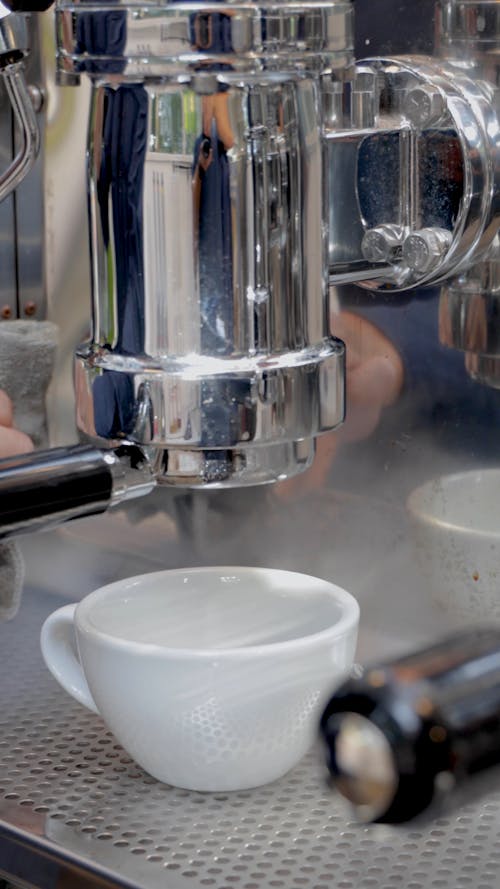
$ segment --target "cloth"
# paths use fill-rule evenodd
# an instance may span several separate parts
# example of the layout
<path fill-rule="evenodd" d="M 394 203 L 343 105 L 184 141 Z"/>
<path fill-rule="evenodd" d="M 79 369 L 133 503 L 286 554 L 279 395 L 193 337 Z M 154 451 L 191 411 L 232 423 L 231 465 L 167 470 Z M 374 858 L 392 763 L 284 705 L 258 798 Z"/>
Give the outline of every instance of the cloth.
<path fill-rule="evenodd" d="M 12 539 L 0 543 L 0 621 L 9 620 L 15 616 L 19 608 L 24 581 L 25 573 L 24 560 L 18 543 Z"/>
<path fill-rule="evenodd" d="M 50 321 L 16 321 L 0 322 L 0 388 L 5 390 L 13 402 L 15 425 L 31 437 L 36 449 L 47 445 L 46 394 L 52 375 L 58 338 L 58 327 Z"/>
<path fill-rule="evenodd" d="M 13 402 L 15 425 L 33 439 L 36 449 L 47 445 L 46 394 L 52 375 L 58 339 L 58 327 L 51 322 L 18 320 L 0 323 L 0 388 L 5 390 Z M 11 620 L 17 612 L 20 604 L 25 572 L 23 556 L 16 540 L 0 541 L 0 620 Z"/>

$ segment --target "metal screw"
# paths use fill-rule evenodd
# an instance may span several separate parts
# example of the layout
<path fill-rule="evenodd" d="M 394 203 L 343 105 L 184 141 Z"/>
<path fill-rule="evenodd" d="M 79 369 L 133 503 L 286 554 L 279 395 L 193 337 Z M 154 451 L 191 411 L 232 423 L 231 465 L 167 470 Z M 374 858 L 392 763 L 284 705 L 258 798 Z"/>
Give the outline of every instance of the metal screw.
<path fill-rule="evenodd" d="M 424 85 L 415 87 L 408 92 L 404 102 L 404 113 L 408 120 L 418 128 L 429 127 L 438 122 L 443 116 L 446 110 L 446 105 L 445 100 L 439 91 L 431 86 Z"/>
<path fill-rule="evenodd" d="M 10 306 L 6 305 L 4 305 L 0 311 L 1 317 L 4 319 L 9 319 L 12 315 L 12 310 Z"/>
<path fill-rule="evenodd" d="M 24 307 L 24 311 L 25 315 L 29 316 L 33 316 L 36 312 L 37 307 L 35 302 L 31 301 L 28 301 Z"/>
<path fill-rule="evenodd" d="M 362 239 L 361 249 L 363 257 L 369 262 L 389 262 L 395 259 L 401 252 L 401 248 L 405 235 L 405 230 L 401 226 L 390 224 L 384 224 L 375 227 L 367 231 Z"/>
<path fill-rule="evenodd" d="M 422 274 L 432 271 L 438 266 L 450 247 L 452 240 L 451 232 L 441 229 L 429 227 L 409 235 L 404 242 L 402 252 L 403 259 L 411 270 Z"/>

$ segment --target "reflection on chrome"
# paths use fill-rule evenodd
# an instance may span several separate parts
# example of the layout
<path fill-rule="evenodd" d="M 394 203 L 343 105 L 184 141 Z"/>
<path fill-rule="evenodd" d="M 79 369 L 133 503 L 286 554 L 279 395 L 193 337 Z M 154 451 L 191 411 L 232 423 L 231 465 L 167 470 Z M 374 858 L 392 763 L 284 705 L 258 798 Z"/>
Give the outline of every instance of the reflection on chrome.
<path fill-rule="evenodd" d="M 79 428 L 94 439 L 153 447 L 160 481 L 178 484 L 249 485 L 294 475 L 310 464 L 316 435 L 335 428 L 344 418 L 344 346 L 329 335 L 327 283 L 358 282 L 371 289 L 402 290 L 455 275 L 485 254 L 497 230 L 500 130 L 489 87 L 455 64 L 459 55 L 461 11 L 442 3 L 440 44 L 446 59 L 372 58 L 353 65 L 352 3 L 338 0 L 334 3 L 255 5 L 126 3 L 98 8 L 70 1 L 58 4 L 59 75 L 77 79 L 85 72 L 92 82 L 88 151 L 93 295 L 92 339 L 77 350 L 76 365 Z M 382 177 L 384 189 L 372 187 Z"/>
<path fill-rule="evenodd" d="M 130 441 L 159 449 L 160 481 L 195 484 L 257 484 L 296 474 L 311 463 L 316 435 L 336 427 L 344 418 L 344 345 L 329 335 L 327 301 L 326 207 L 323 170 L 321 71 L 326 64 L 339 65 L 350 51 L 350 3 L 275 10 L 222 7 L 216 12 L 199 3 L 199 9 L 134 9 L 133 4 L 98 13 L 76 5 L 71 23 L 62 7 L 59 14 L 62 70 L 89 73 L 93 79 L 88 150 L 93 296 L 92 340 L 78 349 L 76 364 L 79 427 L 94 439 Z M 137 57 L 152 63 L 137 81 Z M 256 16 L 261 34 L 256 46 Z M 293 38 L 297 54 L 288 52 Z"/>
<path fill-rule="evenodd" d="M 3 80 L 17 126 L 19 135 L 19 145 L 16 155 L 6 169 L 0 172 L 0 201 L 4 200 L 21 182 L 32 167 L 39 149 L 39 132 L 32 102 L 29 96 L 24 75 L 24 58 L 28 50 L 28 38 L 24 16 L 10 12 L 0 3 L 0 79 Z"/>

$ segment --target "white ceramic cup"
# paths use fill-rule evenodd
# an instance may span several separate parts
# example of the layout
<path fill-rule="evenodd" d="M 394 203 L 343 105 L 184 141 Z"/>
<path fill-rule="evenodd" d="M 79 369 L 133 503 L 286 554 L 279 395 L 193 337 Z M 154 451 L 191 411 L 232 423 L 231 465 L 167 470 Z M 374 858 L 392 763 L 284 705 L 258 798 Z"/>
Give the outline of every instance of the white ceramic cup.
<path fill-rule="evenodd" d="M 327 581 L 292 572 L 254 568 L 221 567 L 165 571 L 121 580 L 93 592 L 78 604 L 61 607 L 44 622 L 41 635 L 42 652 L 47 666 L 66 691 L 91 710 L 100 714 L 127 752 L 151 775 L 174 786 L 201 791 L 229 791 L 254 787 L 280 778 L 302 758 L 315 738 L 322 708 L 330 694 L 349 671 L 354 655 L 359 617 L 358 602 L 348 593 Z"/>
<path fill-rule="evenodd" d="M 485 469 L 452 474 L 429 481 L 411 493 L 407 505 L 413 525 L 418 565 L 435 601 L 449 613 L 459 618 L 488 619 L 500 619 L 500 469 Z"/>

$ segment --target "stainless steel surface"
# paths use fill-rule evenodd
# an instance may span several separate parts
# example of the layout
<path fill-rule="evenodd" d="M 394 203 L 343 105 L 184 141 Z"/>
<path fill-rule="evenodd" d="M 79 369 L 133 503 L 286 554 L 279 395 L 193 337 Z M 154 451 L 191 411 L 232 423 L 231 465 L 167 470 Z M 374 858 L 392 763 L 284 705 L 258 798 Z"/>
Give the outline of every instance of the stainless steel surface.
<path fill-rule="evenodd" d="M 37 636 L 44 616 L 62 602 L 77 598 L 104 582 L 154 568 L 200 563 L 273 564 L 323 575 L 343 585 L 360 599 L 362 613 L 360 659 L 373 658 L 426 641 L 448 626 L 430 604 L 430 591 L 409 559 L 412 537 L 403 506 L 409 490 L 434 476 L 498 463 L 498 394 L 461 376 L 462 356 L 437 345 L 437 307 L 433 291 L 395 298 L 383 287 L 394 266 L 364 260 L 359 249 L 366 230 L 379 224 L 396 225 L 409 213 L 412 179 L 418 171 L 412 150 L 418 138 L 425 157 L 429 204 L 439 216 L 417 221 L 419 227 L 456 223 L 468 200 L 475 203 L 468 222 L 457 232 L 465 262 L 477 239 L 481 251 L 494 232 L 496 207 L 482 234 L 496 174 L 486 154 L 495 146 L 496 111 L 485 120 L 482 107 L 496 102 L 497 57 L 496 3 L 443 3 L 461 27 L 442 31 L 441 52 L 457 65 L 442 84 L 439 62 L 428 78 L 418 63 L 384 70 L 388 85 L 376 135 L 352 130 L 352 120 L 368 121 L 371 102 L 361 79 L 352 118 L 343 100 L 350 87 L 351 37 L 345 39 L 349 14 L 345 3 L 329 13 L 333 78 L 324 88 L 325 150 L 330 192 L 328 247 L 335 257 L 336 282 L 380 282 L 379 292 L 362 295 L 352 286 L 337 295 L 341 323 L 352 312 L 360 331 L 349 341 L 350 420 L 341 436 L 320 439 L 319 461 L 273 504 L 263 490 L 218 493 L 161 489 L 102 520 L 84 520 L 63 534 L 41 535 L 25 543 L 29 583 L 22 610 L 14 623 L 1 627 L 3 779 L 0 866 L 21 878 L 22 861 L 30 862 L 32 882 L 44 879 L 48 860 L 73 889 L 77 861 L 95 884 L 97 868 L 109 882 L 131 886 L 262 887 L 273 885 L 336 889 L 461 889 L 497 889 L 500 852 L 498 829 L 500 798 L 497 793 L 443 821 L 404 832 L 354 827 L 325 787 L 318 759 L 314 755 L 283 783 L 241 798 L 219 799 L 186 795 L 153 784 L 125 761 L 100 722 L 74 706 L 52 683 L 39 660 Z M 82 123 L 87 112 L 85 60 L 72 57 L 76 25 L 70 4 L 59 15 L 59 28 L 69 40 L 59 63 L 81 87 L 49 93 L 49 174 L 46 195 L 50 313 L 62 323 L 61 374 L 55 379 L 55 438 L 61 443 L 73 435 L 70 352 L 88 334 L 86 277 Z M 429 3 L 357 1 L 359 57 L 391 58 L 401 52 L 432 51 Z M 189 84 L 167 83 L 165 46 L 185 44 L 187 8 L 176 23 L 177 10 L 148 5 L 126 9 L 135 42 L 130 44 L 130 75 L 144 74 L 142 31 L 162 74 L 161 94 L 187 95 Z M 402 113 L 406 93 L 423 86 L 454 100 L 452 118 L 423 132 Z M 375 327 L 384 337 L 377 361 L 396 352 L 405 378 L 388 399 L 373 400 L 381 375 L 370 350 Z M 384 215 L 361 219 L 356 194 L 359 147 L 373 150 L 368 179 Z M 234 46 L 250 48 L 243 65 L 251 65 L 256 30 L 248 34 L 248 14 L 259 29 L 261 12 L 243 8 L 230 27 Z M 295 21 L 277 11 L 271 26 L 272 44 L 287 54 Z M 322 41 L 312 15 L 303 39 L 321 56 Z M 196 102 L 214 72 L 193 72 Z M 175 171 L 180 184 L 190 177 L 192 154 Z M 462 203 L 464 157 L 470 161 L 466 201 Z M 12 260 L 2 237 L 2 276 Z M 492 51 L 475 49 L 481 33 L 492 42 Z M 78 17 L 100 9 L 79 3 Z M 159 117 L 155 133 L 168 142 Z M 389 98 L 397 120 L 387 113 Z M 495 137 L 488 148 L 486 129 Z"/>
<path fill-rule="evenodd" d="M 493 356 L 471 353 L 467 353 L 465 357 L 465 365 L 468 372 L 473 379 L 492 388 L 500 389 L 500 360 Z"/>
<path fill-rule="evenodd" d="M 11 236 L 15 229 L 14 198 L 12 194 L 0 203 L 0 265 L 1 269 L 0 282 L 0 313 L 3 319 L 17 316 L 16 247 L 15 239 Z M 0 77 L 0 169 L 4 170 L 12 163 L 12 115 L 10 103 L 5 91 L 5 86 Z"/>
<path fill-rule="evenodd" d="M 28 44 L 26 18 L 25 16 L 10 12 L 3 4 L 0 13 L 0 57 L 2 69 L 12 63 L 17 61 L 25 55 L 28 49 Z"/>
<path fill-rule="evenodd" d="M 343 349 L 328 335 L 325 227 L 329 221 L 329 283 L 362 282 L 369 288 L 403 289 L 441 280 L 483 254 L 496 233 L 500 131 L 492 89 L 447 63 L 418 58 L 366 60 L 352 67 L 351 6 L 341 1 L 328 6 L 222 9 L 216 15 L 205 7 L 139 10 L 131 3 L 113 11 L 61 3 L 57 10 L 60 73 L 89 73 L 93 81 L 88 150 L 93 300 L 92 338 L 76 352 L 78 427 L 93 439 L 128 440 L 167 452 L 156 461 L 163 483 L 228 486 L 276 480 L 302 471 L 310 460 L 295 459 L 296 442 L 313 439 L 343 422 Z M 399 235 L 383 250 L 370 248 L 374 233 L 388 228 Z M 433 186 L 437 166 L 453 155 L 453 164 L 440 191 Z M 372 184 L 383 163 L 386 188 L 376 195 Z"/>
<path fill-rule="evenodd" d="M 158 485 L 172 484 L 191 488 L 202 487 L 218 488 L 223 487 L 243 487 L 259 485 L 291 477 L 310 468 L 314 459 L 315 449 L 314 439 L 303 439 L 295 442 L 271 444 L 264 447 L 234 447 L 230 449 L 199 449 L 194 450 L 171 448 L 153 452 L 152 459 Z"/>
<path fill-rule="evenodd" d="M 170 5 L 154 2 L 146 6 L 137 0 L 120 4 L 119 10 L 109 8 L 103 12 L 103 6 L 88 4 L 85 9 L 76 3 L 60 0 L 56 13 L 59 70 L 64 73 L 94 72 L 107 65 L 108 73 L 120 73 L 135 79 L 146 77 L 167 76 L 175 82 L 181 72 L 183 82 L 200 81 L 200 72 L 209 65 L 224 63 L 234 71 L 259 74 L 266 69 L 283 71 L 302 64 L 306 53 L 319 72 L 329 64 L 341 69 L 351 57 L 353 41 L 353 6 L 350 0 L 320 1 L 305 5 L 292 2 L 271 6 L 257 3 L 251 6 L 238 3 L 218 7 L 215 19 L 212 7 L 200 1 L 185 7 L 181 4 Z M 216 68 L 202 73 L 213 79 L 213 71 L 225 70 Z M 204 64 L 200 66 L 200 49 L 204 55 Z"/>
<path fill-rule="evenodd" d="M 156 567 L 145 546 L 136 554 L 131 551 L 122 527 L 114 537 L 112 521 L 100 519 L 94 529 L 99 543 L 86 542 L 84 533 L 52 532 L 23 542 L 28 563 L 28 586 L 21 610 L 14 622 L 0 626 L 0 653 L 2 672 L 0 719 L 0 868 L 44 889 L 59 886 L 62 872 L 72 887 L 78 885 L 73 867 L 85 886 L 108 885 L 177 889 L 210 886 L 223 889 L 236 885 L 244 889 L 301 886 L 313 889 L 386 889 L 403 884 L 414 889 L 457 889 L 462 886 L 496 889 L 500 853 L 497 828 L 500 794 L 494 793 L 475 806 L 426 827 L 419 825 L 396 831 L 381 827 L 360 828 L 349 821 L 349 813 L 327 786 L 321 752 L 314 751 L 282 781 L 250 792 L 230 794 L 201 794 L 185 792 L 155 782 L 134 765 L 116 743 L 99 718 L 82 709 L 63 693 L 42 665 L 38 642 L 41 625 L 48 612 L 112 578 Z M 362 657 L 395 649 L 377 616 L 389 600 L 395 601 L 389 565 L 378 566 L 376 583 L 381 593 L 364 613 L 360 651 Z M 389 633 L 399 633 L 399 646 L 407 647 L 409 633 L 429 632 L 431 614 L 415 610 L 411 631 L 397 620 L 397 606 L 384 621 Z M 155 554 L 156 564 L 174 561 L 180 544 L 158 515 Z M 401 592 L 400 616 L 408 621 L 411 590 Z M 147 521 L 141 534 L 150 541 L 154 525 Z M 351 527 L 360 527 L 361 508 Z M 86 520 L 87 535 L 92 533 L 93 520 Z M 330 527 L 338 526 L 330 507 Z M 398 515 L 391 524 L 397 534 Z M 373 587 L 373 573 L 365 593 Z"/>
<path fill-rule="evenodd" d="M 489 0 L 441 0 L 439 5 L 440 17 L 440 43 L 444 52 L 485 65 L 491 69 L 496 67 L 495 55 L 499 48 L 500 20 L 500 12 L 496 3 Z"/>
<path fill-rule="evenodd" d="M 450 347 L 466 352 L 465 359 L 466 368 L 474 379 L 496 388 L 500 387 L 500 332 L 498 322 L 500 306 L 500 264 L 495 256 L 491 259 L 476 265 L 461 276 L 449 282 L 441 289 L 439 315 L 439 330 L 441 342 Z"/>
<path fill-rule="evenodd" d="M 39 148 L 39 135 L 38 126 L 29 94 L 27 90 L 22 63 L 18 62 L 3 68 L 1 72 L 20 134 L 20 147 L 9 166 L 0 176 L 0 200 L 9 195 L 21 182 L 30 170 L 32 166 Z"/>
<path fill-rule="evenodd" d="M 40 153 L 40 135 L 44 130 L 44 117 L 39 112 L 36 116 L 33 104 L 34 81 L 41 85 L 44 81 L 40 53 L 39 25 L 36 18 L 10 14 L 0 20 L 0 49 L 7 65 L 3 64 L 0 122 L 1 135 L 0 164 L 0 227 L 6 231 L 2 239 L 0 313 L 2 321 L 20 317 L 45 318 L 46 305 L 43 218 L 43 149 Z M 26 56 L 28 45 L 32 51 Z"/>
<path fill-rule="evenodd" d="M 326 134 L 329 218 L 329 268 L 331 284 L 357 279 L 369 289 L 403 290 L 439 281 L 463 269 L 485 254 L 495 237 L 499 223 L 498 208 L 500 132 L 497 95 L 493 86 L 468 74 L 467 67 L 430 59 L 409 56 L 391 59 L 375 58 L 358 62 L 351 80 L 346 81 L 345 105 L 351 104 L 351 122 L 358 118 L 356 85 L 360 76 L 374 103 L 373 121 L 363 118 L 363 127 L 354 128 L 347 116 L 330 124 Z M 387 230 L 404 232 L 406 246 L 399 251 L 397 241 L 380 250 L 381 232 Z M 378 233 L 378 249 L 373 248 L 373 232 Z M 447 168 L 444 177 L 438 171 Z M 373 263 L 379 272 L 373 275 Z M 384 184 L 377 190 L 374 183 Z"/>
<path fill-rule="evenodd" d="M 47 256 L 47 232 L 45 228 L 46 178 L 46 156 L 47 152 L 46 125 L 48 106 L 46 67 L 42 50 L 42 27 L 39 14 L 30 16 L 27 23 L 30 51 L 24 62 L 24 68 L 28 94 L 35 114 L 39 136 L 39 150 L 29 174 L 18 186 L 14 195 L 16 234 L 18 309 L 18 317 L 33 320 L 44 320 L 47 316 L 47 283 L 46 278 Z M 19 133 L 14 129 L 14 144 L 19 145 Z"/>
<path fill-rule="evenodd" d="M 156 480 L 153 467 L 145 455 L 136 448 L 123 448 L 116 451 L 102 452 L 102 459 L 110 467 L 112 478 L 111 506 L 113 506 L 143 496 L 152 492 L 156 485 Z"/>
<path fill-rule="evenodd" d="M 330 335 L 328 323 L 321 128 L 322 100 L 320 73 L 349 51 L 349 3 L 304 8 L 293 4 L 278 11 L 222 8 L 217 14 L 201 5 L 197 11 L 156 9 L 154 28 L 163 27 L 166 57 L 162 58 L 146 12 L 123 6 L 118 15 L 70 8 L 79 69 L 100 74 L 92 89 L 88 154 L 93 295 L 92 340 L 76 353 L 77 411 L 80 429 L 93 438 L 130 441 L 168 452 L 157 462 L 163 483 L 234 485 L 258 484 L 294 475 L 308 467 L 315 436 L 339 426 L 344 417 L 344 350 Z M 129 81 L 141 32 L 141 52 L 151 66 L 141 72 L 141 83 Z M 67 35 L 65 30 L 59 63 L 67 70 Z M 294 54 L 289 51 L 295 27 L 303 34 Z M 305 460 L 297 443 L 307 441 Z M 59 20 L 68 23 L 62 7 Z M 166 77 L 158 82 L 159 67 Z"/>

